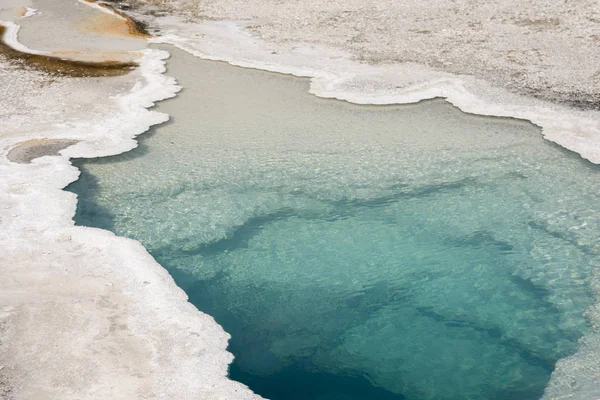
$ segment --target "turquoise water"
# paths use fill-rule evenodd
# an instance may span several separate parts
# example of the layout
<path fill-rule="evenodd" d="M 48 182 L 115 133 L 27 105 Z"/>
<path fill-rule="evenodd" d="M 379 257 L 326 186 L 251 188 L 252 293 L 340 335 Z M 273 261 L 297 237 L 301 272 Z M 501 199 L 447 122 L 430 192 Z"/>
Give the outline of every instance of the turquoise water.
<path fill-rule="evenodd" d="M 141 241 L 171 274 L 199 309 L 210 314 L 232 335 L 230 349 L 236 357 L 229 374 L 260 394 L 276 400 L 303 399 L 539 399 L 557 360 L 577 351 L 577 340 L 589 330 L 583 313 L 596 301 L 591 286 L 598 263 L 600 222 L 598 217 L 600 176 L 598 168 L 541 139 L 539 129 L 524 122 L 465 115 L 441 100 L 410 106 L 366 107 L 309 96 L 305 80 L 207 62 L 176 52 L 168 67 L 186 89 L 177 98 L 160 104 L 158 109 L 172 115 L 174 120 L 141 137 L 140 148 L 121 156 L 76 162 L 83 176 L 69 188 L 80 196 L 76 223 L 104 228 Z"/>

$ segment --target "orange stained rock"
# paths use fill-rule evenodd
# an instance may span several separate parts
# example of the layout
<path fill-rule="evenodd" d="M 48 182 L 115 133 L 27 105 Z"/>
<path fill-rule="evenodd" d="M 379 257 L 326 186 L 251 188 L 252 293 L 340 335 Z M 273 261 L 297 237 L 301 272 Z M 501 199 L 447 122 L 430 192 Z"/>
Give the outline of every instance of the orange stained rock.
<path fill-rule="evenodd" d="M 146 39 L 151 37 L 142 24 L 120 11 L 115 9 L 104 3 L 98 3 L 93 0 L 84 0 L 89 3 L 92 3 L 111 11 L 114 15 L 104 13 L 93 18 L 93 21 L 83 23 L 79 26 L 84 30 L 104 35 L 122 37 Z"/>
<path fill-rule="evenodd" d="M 0 56 L 6 57 L 10 62 L 15 63 L 56 75 L 79 77 L 92 77 L 125 75 L 135 68 L 138 64 L 133 60 L 139 56 L 139 53 L 121 52 L 90 52 L 64 51 L 54 52 L 49 55 L 43 55 L 27 53 L 16 50 L 5 43 L 3 39 L 6 29 L 4 26 L 0 25 Z"/>
<path fill-rule="evenodd" d="M 17 9 L 15 13 L 17 17 L 21 17 L 25 16 L 27 12 L 27 8 L 25 7 L 21 7 Z"/>

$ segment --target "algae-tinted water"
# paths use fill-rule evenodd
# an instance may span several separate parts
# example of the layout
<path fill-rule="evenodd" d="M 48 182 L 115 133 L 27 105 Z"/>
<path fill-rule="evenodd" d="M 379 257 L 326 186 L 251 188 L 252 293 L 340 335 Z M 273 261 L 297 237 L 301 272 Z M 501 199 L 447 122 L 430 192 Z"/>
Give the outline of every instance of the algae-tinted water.
<path fill-rule="evenodd" d="M 116 157 L 77 161 L 83 176 L 69 188 L 80 195 L 76 223 L 101 227 L 141 241 L 169 271 L 199 309 L 210 314 L 232 335 L 230 349 L 236 357 L 229 374 L 260 394 L 276 400 L 305 399 L 539 399 L 557 360 L 577 351 L 577 340 L 588 331 L 582 314 L 595 300 L 590 285 L 599 256 L 598 168 L 541 139 L 539 129 L 523 122 L 465 115 L 441 100 L 410 106 L 367 107 L 309 96 L 305 80 L 201 61 L 176 51 L 169 70 L 186 88 L 178 98 L 158 105 L 174 119 L 143 137 L 139 149 Z"/>

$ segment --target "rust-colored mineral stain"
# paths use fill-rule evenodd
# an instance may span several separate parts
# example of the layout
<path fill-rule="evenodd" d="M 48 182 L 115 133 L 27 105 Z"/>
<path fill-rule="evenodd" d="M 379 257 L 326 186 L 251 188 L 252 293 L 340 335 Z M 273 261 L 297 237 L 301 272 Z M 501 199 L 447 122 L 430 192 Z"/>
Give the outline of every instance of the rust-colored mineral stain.
<path fill-rule="evenodd" d="M 147 39 L 152 37 L 145 28 L 143 24 L 124 13 L 116 9 L 105 3 L 99 3 L 94 0 L 84 0 L 89 3 L 94 3 L 101 7 L 109 10 L 113 13 L 123 18 L 123 19 L 106 14 L 97 17 L 93 23 L 87 25 L 86 28 L 95 32 L 105 34 L 119 36 L 132 36 L 138 38 Z"/>
<path fill-rule="evenodd" d="M 16 16 L 19 17 L 23 17 L 25 16 L 27 12 L 27 8 L 25 7 L 21 7 L 16 10 Z"/>
<path fill-rule="evenodd" d="M 79 51 L 54 51 L 51 55 L 57 58 L 65 60 L 70 60 L 75 62 L 94 63 L 110 62 L 129 63 L 133 63 L 135 59 L 141 57 L 143 53 L 139 52 L 130 52 L 126 51 L 116 52 L 101 52 Z"/>
<path fill-rule="evenodd" d="M 66 56 L 79 54 L 80 57 L 72 57 L 74 58 L 85 59 L 85 52 L 55 52 L 56 55 L 41 55 L 22 52 L 14 49 L 5 43 L 3 39 L 7 29 L 5 26 L 0 25 L 0 55 L 5 55 L 11 62 L 20 64 L 54 75 L 76 77 L 89 77 L 120 76 L 128 73 L 137 67 L 138 64 L 132 61 L 101 60 L 102 58 L 110 57 L 110 53 L 94 57 L 97 53 L 88 54 L 90 59 L 100 59 L 100 61 L 87 61 L 63 59 L 59 55 Z M 123 58 L 123 53 L 119 56 Z"/>
<path fill-rule="evenodd" d="M 81 24 L 80 26 L 83 30 L 97 34 L 108 36 L 132 39 L 145 39 L 151 37 L 137 32 L 132 22 L 127 19 L 120 18 L 114 15 L 104 14 L 100 14 L 92 19 L 92 20 Z"/>

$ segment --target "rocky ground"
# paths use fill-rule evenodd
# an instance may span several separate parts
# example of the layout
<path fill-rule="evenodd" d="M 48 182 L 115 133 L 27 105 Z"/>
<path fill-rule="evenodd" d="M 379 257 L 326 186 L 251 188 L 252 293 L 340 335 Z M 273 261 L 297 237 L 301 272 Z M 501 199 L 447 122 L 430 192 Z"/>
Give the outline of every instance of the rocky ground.
<path fill-rule="evenodd" d="M 439 70 L 452 73 L 471 75 L 515 92 L 584 109 L 600 109 L 600 8 L 595 0 L 566 1 L 530 0 L 504 0 L 500 2 L 485 2 L 469 0 L 438 0 L 434 2 L 381 0 L 370 2 L 358 0 L 315 0 L 305 1 L 247 0 L 242 8 L 237 0 L 118 0 L 116 4 L 125 8 L 145 6 L 154 15 L 182 14 L 193 20 L 229 20 L 244 21 L 253 33 L 271 43 L 298 43 L 326 45 L 347 51 L 356 59 L 371 64 L 414 62 Z"/>

